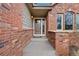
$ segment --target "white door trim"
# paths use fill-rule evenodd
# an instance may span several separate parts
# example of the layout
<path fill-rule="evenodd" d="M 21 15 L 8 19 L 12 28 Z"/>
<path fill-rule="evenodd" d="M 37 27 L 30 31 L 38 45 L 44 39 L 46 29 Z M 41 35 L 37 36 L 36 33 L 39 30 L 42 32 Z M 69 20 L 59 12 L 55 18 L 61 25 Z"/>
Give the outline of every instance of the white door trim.
<path fill-rule="evenodd" d="M 33 30 L 33 36 L 46 36 L 46 19 L 42 17 L 36 17 L 38 18 L 33 18 L 33 28 L 34 32 Z M 41 34 L 35 34 L 35 29 L 34 31 L 35 27 L 35 19 L 40 19 L 41 21 Z M 42 19 L 45 19 L 45 34 L 43 34 L 42 29 L 43 28 L 42 25 Z"/>

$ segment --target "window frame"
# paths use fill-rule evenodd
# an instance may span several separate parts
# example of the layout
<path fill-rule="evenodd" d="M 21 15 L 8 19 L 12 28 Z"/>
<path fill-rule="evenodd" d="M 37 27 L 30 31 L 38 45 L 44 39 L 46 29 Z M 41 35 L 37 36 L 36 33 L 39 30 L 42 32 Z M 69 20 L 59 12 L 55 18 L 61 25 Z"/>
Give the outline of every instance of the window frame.
<path fill-rule="evenodd" d="M 58 15 L 61 15 L 62 16 L 61 23 L 61 29 L 59 29 L 57 28 L 58 24 L 57 25 L 57 18 L 56 20 L 56 28 L 58 32 L 64 31 L 63 30 L 63 26 L 64 14 L 62 13 L 57 13 L 57 17 L 58 19 Z"/>
<path fill-rule="evenodd" d="M 74 12 L 72 11 L 66 11 L 68 12 L 72 12 L 73 14 L 73 20 L 72 25 L 72 29 L 65 29 L 65 18 L 66 12 L 64 15 L 64 30 L 68 32 L 72 32 L 74 29 Z"/>
<path fill-rule="evenodd" d="M 77 32 L 79 32 L 79 29 L 77 29 L 77 23 L 76 23 L 76 27 L 75 26 Z M 76 14 L 75 16 L 77 21 L 77 16 L 79 13 Z M 75 21 L 75 22 L 77 22 Z"/>

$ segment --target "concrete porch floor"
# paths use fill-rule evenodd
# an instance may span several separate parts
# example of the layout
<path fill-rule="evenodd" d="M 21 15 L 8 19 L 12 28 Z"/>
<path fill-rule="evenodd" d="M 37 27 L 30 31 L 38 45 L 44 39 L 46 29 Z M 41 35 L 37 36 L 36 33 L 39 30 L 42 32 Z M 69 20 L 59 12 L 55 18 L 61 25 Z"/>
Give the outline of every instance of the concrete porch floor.
<path fill-rule="evenodd" d="M 40 38 L 32 38 L 32 42 L 27 46 L 24 48 L 23 52 L 23 56 L 55 56 L 55 51 L 49 43 L 47 39 L 48 38 L 42 37 Z"/>

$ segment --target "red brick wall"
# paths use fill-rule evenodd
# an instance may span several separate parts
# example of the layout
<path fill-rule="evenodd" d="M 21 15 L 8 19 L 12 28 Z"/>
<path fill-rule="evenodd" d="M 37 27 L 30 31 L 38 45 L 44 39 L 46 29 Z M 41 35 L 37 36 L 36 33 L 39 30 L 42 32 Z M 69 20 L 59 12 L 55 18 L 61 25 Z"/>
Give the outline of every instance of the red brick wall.
<path fill-rule="evenodd" d="M 75 46 L 75 47 L 79 48 L 79 38 L 78 40 L 79 36 L 79 33 L 75 32 L 68 32 L 70 33 L 66 32 L 57 32 L 56 35 L 56 51 L 57 55 L 71 55 L 71 52 L 74 52 L 72 51 L 71 50 L 71 46 Z M 73 48 L 74 50 L 74 47 Z"/>
<path fill-rule="evenodd" d="M 57 32 L 56 35 L 56 42 L 55 40 L 56 44 L 56 54 L 59 55 L 63 56 L 63 55 L 67 56 L 65 55 L 69 55 L 69 50 L 70 40 L 69 33 L 67 32 Z"/>
<path fill-rule="evenodd" d="M 11 31 L 12 35 L 11 33 L 11 39 L 10 37 L 11 43 L 11 50 L 10 55 L 15 55 L 15 56 L 19 55 L 23 55 L 23 48 L 29 44 L 31 40 L 32 34 L 32 30 L 24 30 L 20 31 L 16 32 L 18 31 Z"/>
<path fill-rule="evenodd" d="M 48 11 L 47 21 L 48 31 L 52 31 L 56 30 L 56 26 L 55 23 L 56 23 L 55 19 L 55 15 L 51 14 L 51 10 L 49 13 Z"/>
<path fill-rule="evenodd" d="M 23 52 L 23 48 L 31 41 L 32 33 L 32 29 L 23 29 L 22 24 L 22 15 L 23 17 L 22 13 L 23 9 L 25 6 L 25 4 L 20 4 L 22 3 L 16 4 L 17 3 L 10 4 L 6 4 L 4 3 L 0 5 L 0 55 L 5 56 L 10 55 L 14 56 L 12 55 L 17 55 L 15 56 L 20 55 L 24 55 L 22 54 Z"/>
<path fill-rule="evenodd" d="M 9 5 L 5 4 L 2 4 L 2 6 L 0 8 L 1 9 L 0 14 L 1 19 L 0 20 L 8 23 L 13 27 L 17 27 L 20 31 L 22 28 L 22 22 L 21 21 L 22 17 L 21 13 L 23 6 L 22 8 L 21 4 L 13 4 Z M 5 6 L 5 7 L 4 8 L 4 6 Z"/>
<path fill-rule="evenodd" d="M 70 8 L 73 13 L 74 11 L 74 19 L 75 21 L 77 19 L 75 18 L 77 13 L 79 13 L 79 4 L 77 2 L 76 4 L 74 3 L 70 4 L 66 3 L 58 3 L 60 4 L 56 4 L 56 5 L 52 7 L 52 9 L 48 14 L 47 19 L 48 17 L 48 21 L 49 23 L 48 24 L 49 28 L 48 26 L 48 31 L 56 31 L 57 29 L 57 13 L 63 13 L 61 14 L 65 15 L 65 12 L 69 11 Z M 74 31 L 76 30 L 76 29 L 75 25 L 76 26 L 75 22 L 76 23 L 74 20 L 74 26 L 73 24 L 74 29 L 73 27 Z M 62 31 L 66 30 L 64 29 L 65 25 L 64 23 L 63 25 L 64 27 L 63 28 L 64 30 Z M 65 18 L 64 16 L 64 18 L 63 21 Z"/>
<path fill-rule="evenodd" d="M 32 30 L 31 29 L 29 30 L 24 30 L 20 31 L 10 30 L 5 31 L 3 34 L 0 34 L 0 55 L 3 56 L 14 56 L 15 55 L 16 56 L 23 55 L 23 48 L 29 44 L 27 43 L 30 43 L 32 35 Z M 4 46 L 1 44 L 2 42 L 4 45 Z M 2 47 L 1 48 L 1 46 L 2 46 Z"/>
<path fill-rule="evenodd" d="M 75 47 L 79 48 L 78 44 L 79 46 L 79 39 L 78 41 L 79 35 L 78 36 L 79 33 L 77 32 L 76 31 L 76 24 L 75 19 L 76 21 L 76 15 L 79 11 L 79 4 L 69 4 L 59 3 L 61 4 L 56 4 L 56 5 L 51 8 L 53 9 L 49 12 L 48 16 L 48 20 L 47 18 L 48 22 L 48 26 L 49 26 L 47 31 L 50 32 L 52 32 L 47 34 L 50 35 L 48 38 L 54 37 L 55 39 L 54 38 L 55 42 L 54 40 L 56 50 L 56 54 L 59 55 L 72 55 L 70 53 L 71 49 L 70 51 L 70 46 L 77 46 Z M 56 24 L 57 18 L 57 13 L 63 13 L 64 16 L 65 14 L 65 12 L 69 11 L 70 8 L 72 12 L 73 10 L 74 14 L 74 20 L 73 31 L 69 32 L 66 32 L 65 29 L 65 24 L 62 25 L 64 26 L 62 31 L 61 32 L 57 32 L 57 22 Z M 51 36 L 51 33 L 53 34 L 54 33 L 56 34 Z M 51 39 L 48 39 L 52 42 L 53 45 L 53 42 L 51 40 Z M 65 18 L 65 16 L 63 19 L 63 23 Z M 51 15 L 53 16 L 50 16 Z M 52 39 L 52 40 L 53 40 L 54 39 Z"/>
<path fill-rule="evenodd" d="M 48 40 L 53 48 L 55 48 L 55 32 L 51 32 L 49 31 L 47 36 L 48 38 Z"/>

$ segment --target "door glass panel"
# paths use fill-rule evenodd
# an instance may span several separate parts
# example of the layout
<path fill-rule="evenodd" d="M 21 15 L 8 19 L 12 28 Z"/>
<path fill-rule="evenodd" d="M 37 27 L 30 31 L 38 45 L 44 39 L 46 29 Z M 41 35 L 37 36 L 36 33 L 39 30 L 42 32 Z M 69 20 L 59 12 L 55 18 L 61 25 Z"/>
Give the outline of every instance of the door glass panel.
<path fill-rule="evenodd" d="M 41 20 L 39 19 L 35 19 L 35 34 L 41 34 Z"/>
<path fill-rule="evenodd" d="M 42 23 L 42 33 L 45 34 L 45 20 L 43 18 Z"/>

